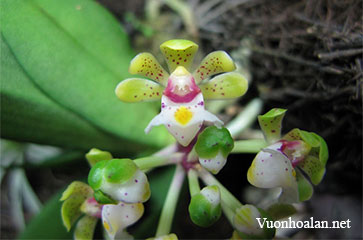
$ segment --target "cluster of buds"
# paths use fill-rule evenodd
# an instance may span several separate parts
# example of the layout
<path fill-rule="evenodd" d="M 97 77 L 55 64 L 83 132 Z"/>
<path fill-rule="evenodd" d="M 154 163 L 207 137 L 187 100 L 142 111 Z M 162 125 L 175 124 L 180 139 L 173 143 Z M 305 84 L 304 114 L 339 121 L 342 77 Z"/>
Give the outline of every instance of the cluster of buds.
<path fill-rule="evenodd" d="M 97 149 L 92 149 L 86 156 L 92 168 L 88 177 L 88 184 L 77 182 L 72 183 L 64 193 L 61 200 L 64 201 L 62 209 L 63 221 L 68 230 L 80 216 L 85 215 L 78 221 L 75 231 L 75 239 L 91 239 L 97 219 L 101 218 L 109 239 L 133 237 L 126 232 L 126 228 L 136 222 L 142 217 L 144 210 L 143 203 L 150 198 L 151 192 L 145 170 L 169 164 L 176 164 L 176 169 L 162 211 L 155 239 L 177 239 L 175 234 L 170 233 L 171 219 L 174 214 L 179 193 L 186 174 L 188 178 L 191 200 L 189 206 L 189 214 L 192 222 L 201 227 L 209 227 L 217 221 L 223 212 L 234 228 L 237 235 L 242 238 L 273 238 L 275 230 L 258 225 L 257 218 L 264 218 L 274 220 L 267 211 L 249 204 L 243 205 L 214 177 L 225 166 L 228 156 L 236 146 L 228 129 L 223 127 L 223 122 L 216 116 L 205 109 L 205 100 L 238 98 L 246 93 L 249 84 L 242 75 L 233 71 L 237 68 L 229 55 L 223 51 L 213 52 L 206 56 L 194 71 L 190 71 L 198 46 L 189 40 L 170 40 L 159 46 L 166 60 L 170 74 L 161 66 L 151 53 L 140 53 L 131 61 L 129 69 L 131 74 L 137 74 L 151 79 L 135 78 L 124 79 L 116 88 L 116 96 L 126 103 L 161 100 L 161 112 L 151 120 L 145 130 L 147 134 L 154 126 L 164 125 L 177 142 L 166 154 L 162 151 L 152 156 L 134 160 L 113 158 L 111 154 Z M 274 109 L 258 118 L 267 143 L 257 155 L 247 173 L 248 181 L 256 187 L 265 188 L 281 187 L 282 192 L 279 198 L 281 202 L 291 203 L 309 199 L 312 193 L 312 188 L 307 179 L 300 172 L 299 168 L 306 173 L 314 184 L 318 184 L 324 175 L 327 158 L 327 148 L 323 139 L 315 134 L 295 129 L 281 138 L 281 122 L 286 110 Z M 206 186 L 200 190 L 199 180 L 203 181 Z"/>

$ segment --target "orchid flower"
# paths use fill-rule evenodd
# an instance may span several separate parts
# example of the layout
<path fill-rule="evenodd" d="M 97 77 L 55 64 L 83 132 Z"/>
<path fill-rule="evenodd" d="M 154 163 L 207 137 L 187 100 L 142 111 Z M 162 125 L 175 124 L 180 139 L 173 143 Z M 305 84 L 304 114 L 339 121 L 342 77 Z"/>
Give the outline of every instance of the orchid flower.
<path fill-rule="evenodd" d="M 61 212 L 63 222 L 68 231 L 81 215 L 84 215 L 78 222 L 75 228 L 74 239 L 92 239 L 97 220 L 102 218 L 103 225 L 110 239 L 120 238 L 124 239 L 133 237 L 126 232 L 126 228 L 140 219 L 144 211 L 144 207 L 142 203 L 148 199 L 150 195 L 149 185 L 145 175 L 130 159 L 113 159 L 112 155 L 108 152 L 96 149 L 92 149 L 85 155 L 92 168 L 89 174 L 89 180 L 90 186 L 82 182 L 76 181 L 70 184 L 63 194 L 60 200 L 63 201 Z"/>
<path fill-rule="evenodd" d="M 259 116 L 258 120 L 267 142 L 271 145 L 263 149 L 257 154 L 250 167 L 247 174 L 248 180 L 252 185 L 262 188 L 273 188 L 280 187 L 282 191 L 279 197 L 279 202 L 291 203 L 308 200 L 312 196 L 313 190 L 310 183 L 301 172 L 302 170 L 309 177 L 311 182 L 316 185 L 321 181 L 325 173 L 325 167 L 328 157 L 328 151 L 327 146 L 323 138 L 314 133 L 303 131 L 298 129 L 294 129 L 281 138 L 281 123 L 286 110 L 282 109 L 273 109 L 264 115 Z"/>
<path fill-rule="evenodd" d="M 136 102 L 157 100 L 161 100 L 161 112 L 153 118 L 144 131 L 147 133 L 155 126 L 164 125 L 168 130 L 182 146 L 186 146 L 194 139 L 204 122 L 208 122 L 220 127 L 223 123 L 220 119 L 205 109 L 204 99 L 224 99 L 235 98 L 243 95 L 247 90 L 247 81 L 240 73 L 233 72 L 236 68 L 234 62 L 226 52 L 222 51 L 215 51 L 206 56 L 194 71 L 190 72 L 194 57 L 198 47 L 195 43 L 187 40 L 170 40 L 163 43 L 160 47 L 162 53 L 166 59 L 170 74 L 163 68 L 152 54 L 148 53 L 140 53 L 130 62 L 129 73 L 136 74 L 149 78 L 150 80 L 139 78 L 131 78 L 123 80 L 116 88 L 115 92 L 119 99 L 125 102 Z M 216 73 L 221 75 L 213 77 Z"/>

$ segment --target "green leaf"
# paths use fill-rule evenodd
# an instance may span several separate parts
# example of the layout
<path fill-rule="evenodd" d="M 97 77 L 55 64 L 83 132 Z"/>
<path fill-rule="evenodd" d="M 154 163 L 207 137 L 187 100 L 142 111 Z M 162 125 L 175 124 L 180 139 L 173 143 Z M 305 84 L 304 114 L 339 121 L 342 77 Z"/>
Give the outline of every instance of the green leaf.
<path fill-rule="evenodd" d="M 266 211 L 271 218 L 276 221 L 283 218 L 290 216 L 296 213 L 297 212 L 294 206 L 290 204 L 281 203 L 278 203 L 271 205 Z"/>
<path fill-rule="evenodd" d="M 119 81 L 129 76 L 127 72 L 128 64 L 133 56 L 126 35 L 116 20 L 99 5 L 93 1 L 85 0 L 80 0 L 76 2 L 72 0 L 57 1 L 37 0 L 22 1 L 18 0 L 3 0 L 1 20 L 2 24 L 2 35 L 9 47 L 25 76 L 54 104 L 71 113 L 94 128 L 102 130 L 121 139 L 124 144 L 119 144 L 118 149 L 135 152 L 149 146 L 156 148 L 165 145 L 170 138 L 166 131 L 154 131 L 149 136 L 145 136 L 143 130 L 152 117 L 157 114 L 157 109 L 148 104 L 126 104 L 118 101 L 114 93 L 115 88 Z M 39 119 L 44 121 L 42 115 L 50 115 L 47 110 L 53 110 L 44 107 L 43 109 L 35 108 L 30 110 L 36 111 Z M 11 124 L 12 120 L 8 119 L 7 124 L 13 127 L 13 131 L 7 131 L 6 137 L 11 137 L 11 133 L 19 139 L 23 138 L 20 133 L 14 134 L 16 124 Z M 65 133 L 60 131 L 55 135 L 43 133 L 49 139 L 35 139 L 39 142 L 47 142 Z M 4 86 L 13 81 L 12 74 L 8 74 L 4 82 Z M 18 109 L 9 109 L 7 115 L 16 111 L 20 114 Z M 25 129 L 30 132 L 31 124 L 27 124 Z M 59 117 L 59 125 L 63 125 L 63 119 Z M 29 109 L 29 105 L 25 104 L 22 111 L 26 111 L 25 106 Z M 28 132 L 28 138 L 23 140 L 33 140 Z M 97 147 L 108 150 L 109 148 L 97 145 Z M 17 98 L 8 99 L 9 104 Z M 17 117 L 12 121 L 19 121 L 22 119 Z M 41 131 L 47 131 L 48 127 L 44 127 Z M 59 140 L 53 140 L 60 146 Z M 22 95 L 27 95 L 23 88 Z M 22 106 L 23 101 L 16 106 Z M 10 88 L 10 94 L 14 89 Z M 52 120 L 59 116 L 55 115 Z M 9 128 L 6 124 L 4 128 Z M 77 141 L 73 140 L 77 146 Z"/>
<path fill-rule="evenodd" d="M 15 140 L 42 143 L 64 147 L 88 149 L 94 146 L 98 146 L 113 150 L 118 150 L 122 142 L 118 139 L 97 129 L 91 124 L 53 101 L 34 85 L 27 74 L 18 63 L 2 36 L 1 37 L 1 63 L 0 74 L 2 82 L 1 87 L 1 122 L 2 126 L 1 136 L 7 138 Z"/>
<path fill-rule="evenodd" d="M 273 108 L 268 112 L 263 115 L 259 115 L 258 117 L 258 121 L 261 129 L 262 130 L 264 135 L 267 142 L 271 143 L 275 142 L 281 138 L 281 130 L 282 126 L 281 126 L 285 113 L 288 110 L 277 108 Z"/>
<path fill-rule="evenodd" d="M 67 231 L 62 223 L 61 212 L 61 202 L 58 201 L 61 196 L 61 191 L 53 197 L 53 198 L 49 200 L 41 210 L 39 214 L 35 216 L 27 226 L 25 230 L 21 233 L 18 239 L 72 239 L 72 233 Z"/>

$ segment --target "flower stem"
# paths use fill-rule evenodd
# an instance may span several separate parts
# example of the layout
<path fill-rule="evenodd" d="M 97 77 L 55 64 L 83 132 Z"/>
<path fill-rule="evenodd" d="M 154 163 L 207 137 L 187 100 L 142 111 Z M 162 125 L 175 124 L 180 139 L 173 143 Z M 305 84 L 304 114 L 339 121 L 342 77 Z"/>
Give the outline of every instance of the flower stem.
<path fill-rule="evenodd" d="M 235 141 L 234 143 L 234 147 L 231 153 L 258 153 L 263 148 L 267 146 L 267 144 L 265 140 L 263 139 L 253 139 L 249 140 L 245 140 Z"/>
<path fill-rule="evenodd" d="M 200 192 L 200 188 L 198 178 L 197 172 L 193 169 L 191 169 L 188 171 L 188 175 L 189 189 L 191 197 Z"/>
<path fill-rule="evenodd" d="M 139 170 L 144 170 L 152 168 L 166 165 L 180 162 L 181 160 L 182 154 L 178 153 L 173 153 L 175 154 L 172 154 L 164 156 L 159 156 L 155 155 L 153 156 L 136 159 L 135 158 L 134 163 L 141 169 Z"/>
<path fill-rule="evenodd" d="M 234 197 L 233 194 L 232 194 L 211 174 L 209 172 L 202 168 L 200 168 L 198 173 L 200 177 L 206 185 L 217 185 L 219 188 L 221 193 L 222 203 L 223 203 L 229 207 L 233 211 L 242 206 L 242 205 L 237 198 Z"/>
<path fill-rule="evenodd" d="M 262 109 L 262 100 L 258 98 L 251 100 L 250 102 L 241 113 L 238 114 L 237 117 L 232 120 L 226 127 L 230 132 L 230 133 L 234 139 L 237 136 L 247 128 L 256 120 Z"/>
<path fill-rule="evenodd" d="M 156 233 L 156 237 L 158 237 L 169 234 L 171 229 L 172 221 L 175 211 L 177 203 L 178 198 L 184 181 L 185 173 L 182 167 L 178 164 L 176 167 L 172 182 L 171 182 L 165 201 L 161 214 L 159 221 L 158 226 Z"/>

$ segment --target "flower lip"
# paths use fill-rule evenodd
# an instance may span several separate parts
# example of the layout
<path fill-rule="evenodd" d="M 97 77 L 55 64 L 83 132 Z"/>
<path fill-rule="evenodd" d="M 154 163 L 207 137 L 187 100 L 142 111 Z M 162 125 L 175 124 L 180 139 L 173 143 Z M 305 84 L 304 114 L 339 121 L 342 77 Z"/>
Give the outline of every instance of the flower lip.
<path fill-rule="evenodd" d="M 163 94 L 168 97 L 168 98 L 174 102 L 179 103 L 184 103 L 192 101 L 195 97 L 197 95 L 201 92 L 200 88 L 196 85 L 195 81 L 191 74 L 182 66 L 178 66 L 168 79 L 168 84 Z"/>

